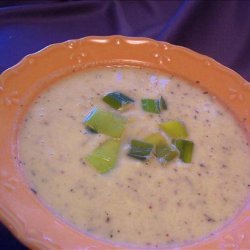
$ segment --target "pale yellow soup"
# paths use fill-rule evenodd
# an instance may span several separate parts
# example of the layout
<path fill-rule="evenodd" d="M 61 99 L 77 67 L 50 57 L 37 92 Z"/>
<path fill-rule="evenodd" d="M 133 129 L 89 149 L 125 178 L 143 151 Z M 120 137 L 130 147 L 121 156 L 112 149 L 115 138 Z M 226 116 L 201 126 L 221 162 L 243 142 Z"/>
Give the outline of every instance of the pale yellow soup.
<path fill-rule="evenodd" d="M 99 68 L 75 74 L 60 81 L 40 96 L 29 110 L 20 133 L 19 153 L 26 179 L 34 193 L 55 213 L 72 226 L 95 237 L 117 243 L 138 246 L 155 247 L 185 244 L 214 234 L 233 218 L 244 205 L 248 195 L 250 183 L 249 145 L 243 133 L 231 114 L 210 95 L 178 78 L 155 71 L 138 68 Z M 102 101 L 103 95 L 116 91 L 120 91 L 135 100 L 135 104 L 125 112 L 115 111 L 129 119 L 122 140 L 122 146 L 116 167 L 106 174 L 101 174 L 86 162 L 86 156 L 109 137 L 101 134 L 91 134 L 84 128 L 83 119 L 94 107 L 99 107 L 113 112 L 113 108 Z M 179 158 L 164 166 L 155 159 L 141 161 L 127 156 L 131 139 L 142 139 L 149 134 L 160 131 L 159 126 L 161 122 L 175 119 L 180 120 L 186 125 L 190 140 L 194 141 L 194 149 L 192 163 L 183 163 Z M 164 96 L 169 108 L 160 114 L 147 113 L 142 110 L 140 102 L 142 98 L 158 98 Z"/>

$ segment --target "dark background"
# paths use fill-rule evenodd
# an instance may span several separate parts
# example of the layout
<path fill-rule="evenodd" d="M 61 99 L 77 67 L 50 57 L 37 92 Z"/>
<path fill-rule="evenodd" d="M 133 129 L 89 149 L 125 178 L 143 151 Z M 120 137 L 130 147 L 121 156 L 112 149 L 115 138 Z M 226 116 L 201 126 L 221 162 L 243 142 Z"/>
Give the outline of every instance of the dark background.
<path fill-rule="evenodd" d="M 185 1 L 181 0 L 169 1 L 165 0 L 145 1 L 141 0 L 135 1 L 125 0 L 121 1 L 109 0 L 98 1 L 94 0 L 72 1 L 0 1 L 0 73 L 15 64 L 26 55 L 37 51 L 50 44 L 92 35 L 108 35 L 119 34 L 129 36 L 149 37 L 157 40 L 166 41 L 178 45 L 184 46 L 211 57 L 234 70 L 250 82 L 250 1 L 245 0 L 239 1 Z M 15 240 L 5 227 L 0 224 L 0 250 L 22 250 L 27 249 Z"/>

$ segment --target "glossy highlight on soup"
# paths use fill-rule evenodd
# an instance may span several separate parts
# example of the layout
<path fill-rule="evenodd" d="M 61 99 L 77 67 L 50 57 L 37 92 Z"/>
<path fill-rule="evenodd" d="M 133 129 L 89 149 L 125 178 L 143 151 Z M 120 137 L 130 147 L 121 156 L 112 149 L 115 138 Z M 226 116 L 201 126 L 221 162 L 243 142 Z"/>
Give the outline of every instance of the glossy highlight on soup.
<path fill-rule="evenodd" d="M 34 193 L 55 213 L 71 225 L 96 237 L 118 243 L 123 243 L 139 246 L 153 247 L 185 244 L 213 234 L 232 218 L 243 206 L 249 190 L 249 146 L 243 133 L 231 114 L 212 97 L 203 91 L 190 85 L 182 79 L 144 68 L 107 68 L 103 67 L 75 74 L 60 81 L 38 97 L 26 116 L 19 138 L 19 152 L 25 177 Z M 119 91 L 136 100 L 130 108 L 121 112 L 115 111 L 127 119 L 126 128 L 122 136 L 122 145 L 115 168 L 102 175 L 86 161 L 87 156 L 108 138 L 108 135 L 90 133 L 83 124 L 83 119 L 96 106 L 108 111 L 114 110 L 102 100 L 105 95 L 115 91 Z M 190 138 L 194 143 L 192 163 L 184 163 L 178 158 L 164 165 L 153 159 L 142 161 L 128 156 L 129 142 L 133 139 L 142 139 L 152 133 L 160 132 L 159 124 L 171 120 L 179 120 L 185 124 Z M 139 101 L 144 98 L 158 99 L 163 96 L 169 108 L 159 114 L 144 112 Z"/>

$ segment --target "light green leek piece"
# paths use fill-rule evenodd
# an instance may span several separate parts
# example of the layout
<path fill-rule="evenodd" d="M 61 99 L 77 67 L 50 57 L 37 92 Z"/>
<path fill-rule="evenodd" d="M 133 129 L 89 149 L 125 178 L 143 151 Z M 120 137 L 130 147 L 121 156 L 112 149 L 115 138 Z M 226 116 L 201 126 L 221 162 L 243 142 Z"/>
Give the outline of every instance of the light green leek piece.
<path fill-rule="evenodd" d="M 109 139 L 106 141 L 94 150 L 90 155 L 86 157 L 87 162 L 93 167 L 100 173 L 106 173 L 110 170 L 115 167 L 117 161 L 118 153 L 119 155 L 120 144 L 120 140 L 114 139 Z"/>
<path fill-rule="evenodd" d="M 156 147 L 155 154 L 158 159 L 162 162 L 168 162 L 173 160 L 179 155 L 179 151 L 178 150 L 175 146 L 171 144 L 172 145 L 162 144 L 157 144 Z"/>
<path fill-rule="evenodd" d="M 179 138 L 186 138 L 188 135 L 185 125 L 181 122 L 176 120 L 172 120 L 160 124 L 160 128 L 169 136 L 172 138 L 176 139 Z"/>
<path fill-rule="evenodd" d="M 109 111 L 105 111 L 99 108 L 94 108 L 84 119 L 84 123 L 87 128 L 91 130 L 98 132 L 96 133 L 100 133 L 116 138 L 120 138 L 125 128 L 126 123 L 126 119 L 120 115 Z"/>
<path fill-rule="evenodd" d="M 144 138 L 144 141 L 155 145 L 161 143 L 165 143 L 166 141 L 164 137 L 158 132 L 154 133 L 153 133 Z"/>
<path fill-rule="evenodd" d="M 176 139 L 178 140 L 173 140 L 173 143 L 180 152 L 180 158 L 183 162 L 187 163 L 191 163 L 192 159 L 192 156 L 194 144 L 192 141 L 180 139 Z"/>
<path fill-rule="evenodd" d="M 168 162 L 174 159 L 179 155 L 179 151 L 177 149 L 174 145 L 169 145 L 163 136 L 159 133 L 153 133 L 145 138 L 144 141 L 151 143 L 154 145 L 154 153 L 157 158 L 162 162 Z"/>

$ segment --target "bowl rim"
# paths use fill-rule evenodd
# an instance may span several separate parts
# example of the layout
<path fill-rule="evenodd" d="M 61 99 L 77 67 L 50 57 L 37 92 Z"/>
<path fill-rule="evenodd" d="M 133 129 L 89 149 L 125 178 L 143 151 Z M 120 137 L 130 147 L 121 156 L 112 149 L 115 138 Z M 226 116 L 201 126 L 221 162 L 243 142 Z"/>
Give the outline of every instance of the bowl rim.
<path fill-rule="evenodd" d="M 0 219 L 22 243 L 33 249 L 126 249 L 126 248 L 89 237 L 70 227 L 49 212 L 38 200 L 28 187 L 18 169 L 17 145 L 17 132 L 25 113 L 37 94 L 57 80 L 75 72 L 100 66 L 137 66 L 155 69 L 184 78 L 194 85 L 202 88 L 220 100 L 233 114 L 245 131 L 247 139 L 250 140 L 250 111 L 245 107 L 250 107 L 250 84 L 237 73 L 208 57 L 183 47 L 142 37 L 128 37 L 115 35 L 103 37 L 92 36 L 50 45 L 34 54 L 27 55 L 19 63 L 3 72 L 0 76 L 0 116 L 6 121 L 0 124 L 0 141 L 4 143 L 0 147 Z M 194 249 L 223 249 L 228 246 L 233 249 L 235 245 L 241 249 L 250 248 L 250 242 L 246 239 L 250 237 L 250 201 L 248 200 L 245 206 L 236 217 L 232 223 L 215 235 L 198 242 L 178 248 L 183 250 Z"/>

